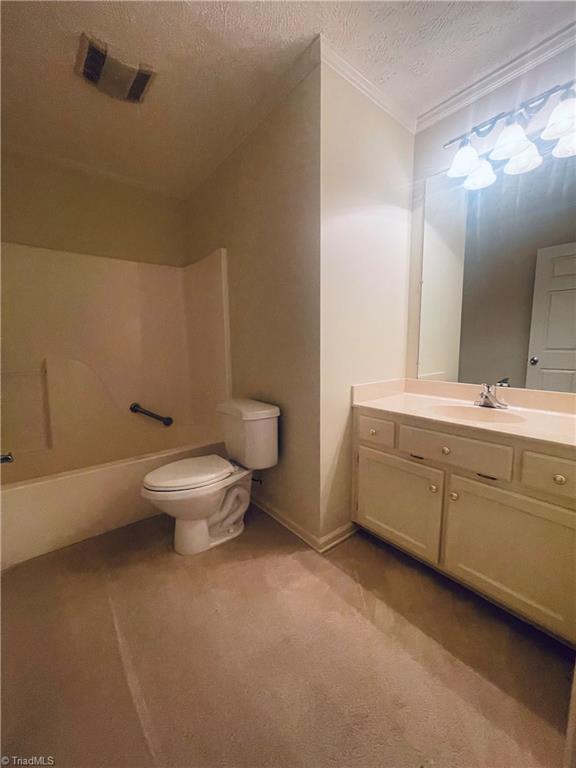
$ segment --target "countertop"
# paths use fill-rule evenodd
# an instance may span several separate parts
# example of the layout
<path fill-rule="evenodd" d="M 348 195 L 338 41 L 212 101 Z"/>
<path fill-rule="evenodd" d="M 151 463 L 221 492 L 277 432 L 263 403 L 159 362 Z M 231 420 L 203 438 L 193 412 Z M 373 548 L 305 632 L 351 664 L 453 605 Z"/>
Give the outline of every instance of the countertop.
<path fill-rule="evenodd" d="M 571 413 L 510 406 L 506 409 L 494 409 L 475 406 L 471 400 L 410 392 L 405 391 L 371 399 L 356 398 L 354 404 L 355 408 L 365 408 L 381 413 L 393 415 L 405 415 L 442 423 L 484 430 L 499 434 L 556 443 L 566 446 L 576 446 L 576 414 Z M 506 396 L 506 389 L 501 394 Z"/>

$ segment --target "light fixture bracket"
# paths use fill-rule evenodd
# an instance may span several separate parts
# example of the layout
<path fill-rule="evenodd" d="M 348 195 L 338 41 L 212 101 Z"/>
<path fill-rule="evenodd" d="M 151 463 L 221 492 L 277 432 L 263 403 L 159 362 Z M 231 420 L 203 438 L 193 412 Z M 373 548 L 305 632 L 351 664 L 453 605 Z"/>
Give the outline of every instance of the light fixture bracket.
<path fill-rule="evenodd" d="M 522 115 L 522 118 L 527 121 L 531 116 L 542 109 L 548 101 L 550 97 L 558 93 L 562 94 L 560 100 L 568 98 L 576 97 L 574 90 L 576 83 L 576 79 L 552 87 L 543 92 L 522 101 L 518 106 L 511 110 L 499 113 L 484 121 L 474 126 L 465 133 L 458 136 L 450 140 L 443 145 L 445 149 L 474 135 L 480 138 L 486 138 L 490 133 L 499 122 Z"/>

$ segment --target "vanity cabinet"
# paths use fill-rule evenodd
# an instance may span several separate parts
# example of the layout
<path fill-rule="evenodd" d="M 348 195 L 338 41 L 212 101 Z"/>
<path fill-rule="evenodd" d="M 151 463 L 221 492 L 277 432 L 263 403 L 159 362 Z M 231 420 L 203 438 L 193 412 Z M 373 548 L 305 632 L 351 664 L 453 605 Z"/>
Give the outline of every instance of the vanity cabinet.
<path fill-rule="evenodd" d="M 530 450 L 532 444 L 511 439 L 484 440 L 482 432 L 460 427 L 453 432 L 428 429 L 425 420 L 400 418 L 397 422 L 366 411 L 355 414 L 355 477 L 354 520 L 358 524 L 515 613 L 576 645 L 576 465 L 570 450 L 547 445 L 542 450 Z"/>
<path fill-rule="evenodd" d="M 443 542 L 443 566 L 447 572 L 526 617 L 564 637 L 574 637 L 576 616 L 576 514 L 560 507 L 454 475 L 450 480 L 447 498 Z"/>
<path fill-rule="evenodd" d="M 576 462 L 533 452 L 525 451 L 522 458 L 521 478 L 523 483 L 528 486 L 551 494 L 569 499 L 576 499 Z"/>
<path fill-rule="evenodd" d="M 513 451 L 511 447 L 498 445 L 474 439 L 470 439 L 420 428 L 401 426 L 399 444 L 400 450 L 417 457 L 441 461 L 451 466 L 470 470 L 477 474 L 493 479 L 510 479 L 512 475 Z"/>
<path fill-rule="evenodd" d="M 415 462 L 392 456 L 360 446 L 358 458 L 358 474 L 359 478 L 357 520 L 366 527 L 406 550 L 434 564 L 438 564 L 444 481 L 444 473 L 440 470 L 419 465 Z"/>

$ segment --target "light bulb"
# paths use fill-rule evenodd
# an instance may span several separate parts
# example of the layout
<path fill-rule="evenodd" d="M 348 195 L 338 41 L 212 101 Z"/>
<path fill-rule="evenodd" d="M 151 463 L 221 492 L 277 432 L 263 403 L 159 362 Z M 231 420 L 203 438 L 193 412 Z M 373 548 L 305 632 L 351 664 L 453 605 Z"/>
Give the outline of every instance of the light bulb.
<path fill-rule="evenodd" d="M 490 159 L 496 161 L 506 160 L 518 154 L 528 148 L 530 141 L 527 137 L 522 126 L 517 123 L 514 123 L 505 127 L 498 136 L 496 143 L 490 155 Z"/>
<path fill-rule="evenodd" d="M 481 162 L 479 157 L 475 148 L 468 143 L 461 145 L 453 159 L 450 168 L 447 173 L 448 177 L 455 178 L 464 177 L 468 175 L 478 168 Z"/>
<path fill-rule="evenodd" d="M 548 120 L 546 127 L 541 134 L 541 138 L 545 140 L 555 140 L 560 138 L 576 129 L 576 98 L 568 98 L 561 101 L 553 110 Z"/>
<path fill-rule="evenodd" d="M 574 131 L 562 137 L 558 142 L 552 151 L 552 155 L 557 158 L 568 158 L 576 155 L 576 129 Z"/>
<path fill-rule="evenodd" d="M 535 169 L 541 165 L 543 160 L 535 144 L 529 142 L 528 147 L 523 151 L 513 156 L 504 167 L 504 173 L 511 175 L 516 175 L 528 172 Z"/>
<path fill-rule="evenodd" d="M 496 176 L 491 164 L 486 160 L 482 160 L 479 165 L 466 179 L 464 183 L 464 188 L 470 191 L 478 190 L 488 187 L 496 181 Z"/>

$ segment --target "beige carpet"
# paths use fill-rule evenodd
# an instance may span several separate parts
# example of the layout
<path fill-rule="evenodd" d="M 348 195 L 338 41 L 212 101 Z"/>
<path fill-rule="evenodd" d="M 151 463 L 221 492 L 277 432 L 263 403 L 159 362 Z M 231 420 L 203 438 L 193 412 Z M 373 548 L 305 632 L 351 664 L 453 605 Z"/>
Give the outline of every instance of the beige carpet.
<path fill-rule="evenodd" d="M 560 765 L 573 654 L 564 647 L 362 532 L 322 557 L 264 515 L 253 510 L 243 537 L 202 555 L 185 559 L 171 552 L 171 520 L 155 518 L 23 564 L 5 575 L 3 587 L 3 754 L 54 756 L 57 768 L 136 767 L 209 768 L 555 768 Z"/>

